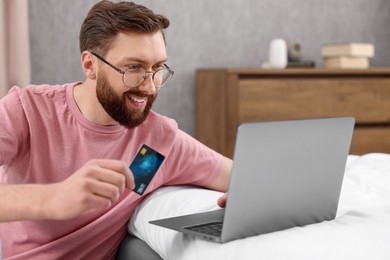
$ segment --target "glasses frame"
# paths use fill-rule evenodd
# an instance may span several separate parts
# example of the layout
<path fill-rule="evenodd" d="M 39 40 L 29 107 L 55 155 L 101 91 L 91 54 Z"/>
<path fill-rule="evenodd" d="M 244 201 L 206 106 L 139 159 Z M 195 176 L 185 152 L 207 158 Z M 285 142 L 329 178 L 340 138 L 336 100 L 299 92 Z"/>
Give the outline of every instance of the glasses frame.
<path fill-rule="evenodd" d="M 143 76 L 143 80 L 139 83 L 133 86 L 129 86 L 125 83 L 124 76 L 127 70 L 131 69 L 130 68 L 123 70 L 120 69 L 110 63 L 102 57 L 96 53 L 92 51 L 90 51 L 90 53 L 109 66 L 121 74 L 122 74 L 122 80 L 125 85 L 130 88 L 134 88 L 140 86 L 146 79 L 148 74 L 151 74 L 153 83 L 154 84 L 154 77 L 156 73 L 160 71 L 165 69 L 169 72 L 169 76 L 165 82 L 164 82 L 159 86 L 154 85 L 157 90 L 164 86 L 168 84 L 174 73 L 174 72 L 167 64 L 163 63 L 164 68 L 157 69 L 156 71 L 149 71 L 142 68 L 145 72 L 145 75 Z"/>

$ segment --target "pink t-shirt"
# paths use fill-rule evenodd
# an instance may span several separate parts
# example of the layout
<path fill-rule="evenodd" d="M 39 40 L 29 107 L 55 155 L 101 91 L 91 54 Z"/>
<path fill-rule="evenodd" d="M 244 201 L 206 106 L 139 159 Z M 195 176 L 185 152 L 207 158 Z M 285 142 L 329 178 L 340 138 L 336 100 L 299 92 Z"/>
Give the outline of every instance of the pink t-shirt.
<path fill-rule="evenodd" d="M 11 89 L 7 96 L 0 101 L 0 165 L 0 182 L 13 184 L 24 183 L 49 183 L 62 181 L 88 161 L 95 158 L 118 159 L 130 164 L 143 143 L 166 156 L 165 160 L 142 196 L 127 190 L 115 205 L 107 211 L 93 214 L 88 213 L 74 219 L 63 221 L 21 221 L 0 223 L 0 235 L 3 257 L 13 259 L 109 259 L 114 257 L 119 244 L 125 235 L 127 223 L 135 208 L 148 193 L 163 185 L 171 185 L 190 184 L 202 186 L 209 184 L 215 180 L 219 171 L 223 157 L 197 141 L 179 129 L 175 121 L 151 111 L 145 122 L 134 130 L 119 126 L 103 126 L 92 123 L 85 119 L 79 110 L 73 98 L 73 84 L 52 86 L 46 85 L 28 87 L 23 89 L 15 87 Z"/>

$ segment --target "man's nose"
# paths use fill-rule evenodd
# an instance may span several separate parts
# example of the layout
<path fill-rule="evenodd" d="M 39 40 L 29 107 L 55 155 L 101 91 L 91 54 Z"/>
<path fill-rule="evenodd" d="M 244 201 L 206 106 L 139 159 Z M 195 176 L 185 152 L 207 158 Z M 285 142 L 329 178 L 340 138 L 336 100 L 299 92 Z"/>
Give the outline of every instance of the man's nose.
<path fill-rule="evenodd" d="M 157 89 L 154 83 L 153 78 L 153 73 L 149 73 L 147 72 L 144 80 L 138 87 L 138 89 L 146 93 L 151 94 L 155 94 L 157 91 Z"/>

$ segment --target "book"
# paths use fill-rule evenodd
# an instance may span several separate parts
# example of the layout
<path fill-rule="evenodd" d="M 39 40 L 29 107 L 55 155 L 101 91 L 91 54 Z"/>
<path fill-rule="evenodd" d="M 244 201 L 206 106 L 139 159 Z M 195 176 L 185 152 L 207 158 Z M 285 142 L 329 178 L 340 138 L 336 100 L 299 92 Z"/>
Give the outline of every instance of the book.
<path fill-rule="evenodd" d="M 315 67 L 315 63 L 314 61 L 306 60 L 303 60 L 299 61 L 290 61 L 288 62 L 286 67 L 289 68 L 311 68 Z"/>
<path fill-rule="evenodd" d="M 321 53 L 322 57 L 346 56 L 355 57 L 363 57 L 372 58 L 374 55 L 375 49 L 373 44 L 367 43 L 346 43 L 344 44 L 326 44 L 321 47 Z"/>
<path fill-rule="evenodd" d="M 349 57 L 343 56 L 341 57 L 334 57 L 324 58 L 323 61 L 323 67 L 328 68 L 336 68 L 355 69 L 364 69 L 369 67 L 369 59 L 364 57 Z"/>

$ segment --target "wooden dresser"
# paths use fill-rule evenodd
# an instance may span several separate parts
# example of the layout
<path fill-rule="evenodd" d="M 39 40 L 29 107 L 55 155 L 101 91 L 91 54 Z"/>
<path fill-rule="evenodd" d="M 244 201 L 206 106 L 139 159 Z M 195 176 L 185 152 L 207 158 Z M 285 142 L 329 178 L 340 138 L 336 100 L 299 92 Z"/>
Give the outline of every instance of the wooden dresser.
<path fill-rule="evenodd" d="M 225 68 L 223 69 L 201 69 L 197 71 L 196 86 L 196 138 L 205 144 L 228 157 L 232 157 L 235 143 L 236 129 L 239 124 L 245 122 L 327 117 L 352 116 L 356 118 L 356 124 L 350 154 L 363 154 L 371 152 L 381 152 L 390 153 L 390 68 L 375 68 L 359 70 L 313 69 L 253 69 Z"/>

